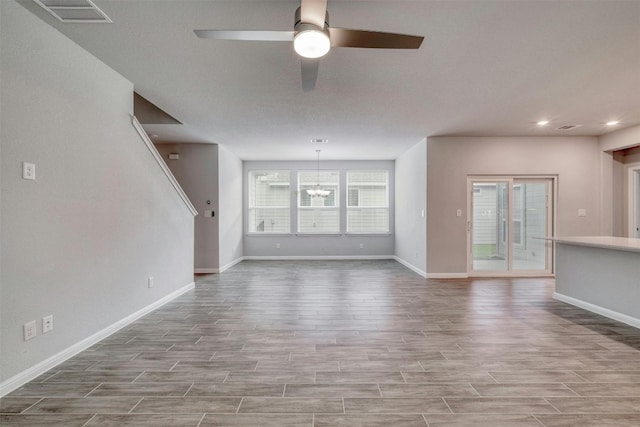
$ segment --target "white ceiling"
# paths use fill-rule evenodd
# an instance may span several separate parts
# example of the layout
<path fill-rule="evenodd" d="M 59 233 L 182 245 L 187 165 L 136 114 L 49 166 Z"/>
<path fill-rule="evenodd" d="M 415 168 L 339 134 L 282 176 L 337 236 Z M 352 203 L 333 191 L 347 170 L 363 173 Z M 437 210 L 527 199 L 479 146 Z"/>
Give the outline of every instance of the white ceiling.
<path fill-rule="evenodd" d="M 297 0 L 245 0 L 93 0 L 113 20 L 112 24 L 61 24 L 30 0 L 18 1 L 134 83 L 136 91 L 185 124 L 148 126 L 163 141 L 220 143 L 245 160 L 315 159 L 316 146 L 310 143 L 311 138 L 326 138 L 330 142 L 321 146 L 323 159 L 393 159 L 428 136 L 600 135 L 611 130 L 603 124 L 614 119 L 622 121 L 618 128 L 640 124 L 640 1 L 532 1 L 328 0 L 331 26 L 425 35 L 425 41 L 418 51 L 337 48 L 321 60 L 316 90 L 306 93 L 301 90 L 299 60 L 290 44 L 281 42 L 249 42 L 205 40 L 196 38 L 192 29 L 292 29 Z M 572 131 L 554 130 L 565 123 L 583 125 Z M 543 117 L 552 121 L 544 130 L 534 124 Z"/>

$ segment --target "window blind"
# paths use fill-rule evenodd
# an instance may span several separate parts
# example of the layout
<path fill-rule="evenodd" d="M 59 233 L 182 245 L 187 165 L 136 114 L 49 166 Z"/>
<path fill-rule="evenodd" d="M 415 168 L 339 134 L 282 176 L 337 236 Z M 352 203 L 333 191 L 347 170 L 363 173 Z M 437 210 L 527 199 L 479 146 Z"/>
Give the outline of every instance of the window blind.
<path fill-rule="evenodd" d="M 291 195 L 290 186 L 290 171 L 249 171 L 249 197 L 248 220 L 249 232 L 260 233 L 291 233 L 290 216 Z"/>
<path fill-rule="evenodd" d="M 340 232 L 339 187 L 339 171 L 319 171 L 298 171 L 298 233 L 305 233 L 330 234 Z M 321 189 L 329 191 L 329 194 L 325 197 L 311 197 L 306 190 L 314 190 L 319 182 Z"/>
<path fill-rule="evenodd" d="M 388 171 L 347 171 L 347 233 L 389 233 L 389 210 Z"/>

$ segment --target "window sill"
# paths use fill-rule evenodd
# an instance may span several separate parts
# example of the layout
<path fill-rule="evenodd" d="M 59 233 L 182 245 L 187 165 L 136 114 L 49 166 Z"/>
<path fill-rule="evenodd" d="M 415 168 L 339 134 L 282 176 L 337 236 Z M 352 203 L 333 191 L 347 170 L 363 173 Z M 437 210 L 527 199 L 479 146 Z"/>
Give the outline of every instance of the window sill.
<path fill-rule="evenodd" d="M 359 237 L 365 236 L 378 237 L 383 237 L 390 236 L 393 234 L 389 232 L 379 233 L 367 233 L 369 232 L 357 233 L 351 232 L 345 234 L 346 236 Z"/>
<path fill-rule="evenodd" d="M 306 237 L 329 236 L 342 236 L 342 233 L 296 233 L 296 236 Z"/>
<path fill-rule="evenodd" d="M 252 237 L 268 237 L 287 236 L 292 236 L 292 233 L 279 233 L 259 232 L 250 232 L 245 234 L 247 235 L 245 236 Z"/>

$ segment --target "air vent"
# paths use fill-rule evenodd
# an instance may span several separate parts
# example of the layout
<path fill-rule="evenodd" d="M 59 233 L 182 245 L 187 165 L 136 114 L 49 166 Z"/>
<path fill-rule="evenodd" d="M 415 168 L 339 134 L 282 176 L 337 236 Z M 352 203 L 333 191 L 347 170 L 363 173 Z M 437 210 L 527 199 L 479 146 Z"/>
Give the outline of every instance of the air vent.
<path fill-rule="evenodd" d="M 557 128 L 555 129 L 558 130 L 571 130 L 579 127 L 582 125 L 564 125 Z"/>
<path fill-rule="evenodd" d="M 314 144 L 321 144 L 328 143 L 328 139 L 325 139 L 318 138 L 314 139 L 311 139 L 311 143 Z"/>
<path fill-rule="evenodd" d="M 111 19 L 90 0 L 33 0 L 60 21 L 66 23 L 112 23 Z"/>

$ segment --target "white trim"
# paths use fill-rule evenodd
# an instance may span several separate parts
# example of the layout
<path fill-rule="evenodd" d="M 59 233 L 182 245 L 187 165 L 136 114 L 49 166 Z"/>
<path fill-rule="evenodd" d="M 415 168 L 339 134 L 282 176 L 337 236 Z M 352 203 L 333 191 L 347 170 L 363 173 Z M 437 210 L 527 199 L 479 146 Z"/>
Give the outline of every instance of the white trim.
<path fill-rule="evenodd" d="M 640 328 L 640 319 L 636 318 L 593 304 L 571 297 L 555 292 L 553 293 L 553 299 L 560 301 L 609 318 L 632 326 L 636 328 Z"/>
<path fill-rule="evenodd" d="M 213 274 L 218 273 L 221 271 L 217 268 L 194 268 L 194 274 Z"/>
<path fill-rule="evenodd" d="M 72 345 L 66 349 L 6 380 L 0 383 L 0 397 L 4 396 L 14 390 L 43 374 L 52 368 L 67 360 L 97 343 L 142 317 L 194 288 L 196 283 L 192 282 L 171 293 L 151 304 L 131 314 L 96 333 Z"/>
<path fill-rule="evenodd" d="M 427 273 L 424 271 L 397 256 L 394 256 L 394 259 L 401 264 L 418 274 L 424 278 L 427 278 Z"/>
<path fill-rule="evenodd" d="M 638 214 L 635 209 L 640 209 L 640 200 L 637 200 L 637 195 L 639 191 L 637 188 L 638 184 L 638 177 L 640 174 L 640 163 L 634 163 L 629 165 L 628 174 L 628 197 L 627 201 L 628 207 L 628 227 L 627 236 L 634 238 L 636 237 L 636 228 L 640 226 L 637 222 Z"/>
<path fill-rule="evenodd" d="M 468 275 L 469 278 L 506 278 L 504 277 L 513 278 L 528 278 L 532 277 L 545 278 L 554 278 L 555 274 L 550 273 L 542 271 L 543 272 L 531 271 L 518 271 L 514 273 L 504 272 L 490 272 L 484 273 L 476 271 Z"/>
<path fill-rule="evenodd" d="M 426 277 L 429 279 L 466 279 L 470 276 L 466 273 L 428 273 Z"/>
<path fill-rule="evenodd" d="M 219 272 L 222 273 L 232 267 L 241 262 L 246 258 L 244 256 L 238 258 L 222 267 L 220 267 Z"/>
<path fill-rule="evenodd" d="M 172 185 L 187 207 L 191 212 L 193 216 L 199 215 L 197 211 L 164 161 L 145 131 L 142 126 L 134 115 L 131 115 L 132 125 L 139 135 Z"/>
<path fill-rule="evenodd" d="M 245 260 L 395 260 L 395 255 L 375 255 L 353 256 L 343 256 L 337 255 L 339 256 L 246 256 L 242 258 Z"/>

